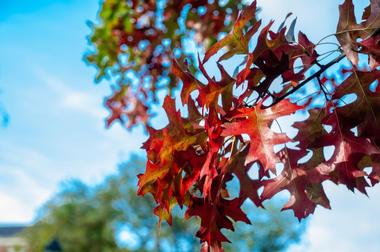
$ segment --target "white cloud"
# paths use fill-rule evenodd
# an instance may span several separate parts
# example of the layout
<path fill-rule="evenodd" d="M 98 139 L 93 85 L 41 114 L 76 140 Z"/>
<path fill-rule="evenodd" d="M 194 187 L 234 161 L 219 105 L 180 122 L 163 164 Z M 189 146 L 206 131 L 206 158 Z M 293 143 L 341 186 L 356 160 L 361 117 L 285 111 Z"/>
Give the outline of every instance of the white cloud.
<path fill-rule="evenodd" d="M 34 72 L 33 93 L 28 93 L 27 99 L 22 96 L 17 105 L 22 113 L 15 113 L 12 123 L 9 127 L 0 133 L 1 140 L 0 145 L 0 222 L 30 222 L 36 210 L 55 192 L 60 181 L 75 177 L 83 180 L 87 183 L 95 183 L 100 181 L 108 174 L 115 170 L 118 162 L 126 159 L 128 154 L 138 150 L 145 137 L 141 127 L 131 132 L 127 131 L 117 124 L 106 130 L 104 126 L 104 119 L 107 113 L 102 104 L 103 93 L 98 91 L 95 86 L 89 86 L 87 91 L 81 91 L 66 79 L 37 67 Z M 37 111 L 40 113 L 35 116 L 31 111 Z"/>
<path fill-rule="evenodd" d="M 307 251 L 310 252 L 331 251 L 360 252 L 358 251 L 374 252 L 378 251 L 380 246 L 380 240 L 378 239 L 380 232 L 378 227 L 379 221 L 376 216 L 380 211 L 380 188 L 377 187 L 369 189 L 369 198 L 358 192 L 352 193 L 342 186 L 337 186 L 331 183 L 326 186 L 327 195 L 330 199 L 332 210 L 317 208 L 313 216 L 311 216 L 308 227 L 300 244 L 294 246 L 288 251 L 295 252 Z"/>
<path fill-rule="evenodd" d="M 33 219 L 36 209 L 42 205 L 51 195 L 55 189 L 58 182 L 62 176 L 62 172 L 51 172 L 54 162 L 40 151 L 23 146 L 19 146 L 5 141 L 0 144 L 0 222 L 29 222 Z"/>
<path fill-rule="evenodd" d="M 23 201 L 17 198 L 12 195 L 7 194 L 3 192 L 0 192 L 0 202 L 1 200 L 0 209 L 0 222 L 11 223 L 15 222 L 16 223 L 26 223 L 30 221 L 32 219 L 33 215 L 33 210 L 30 209 L 26 210 L 25 205 Z"/>
<path fill-rule="evenodd" d="M 35 211 L 40 205 L 48 199 L 51 193 L 51 189 L 46 185 L 40 181 L 24 171 L 22 168 L 15 166 L 3 166 L 2 164 L 0 175 L 1 179 L 0 186 L 0 222 L 29 222 L 34 217 Z"/>
<path fill-rule="evenodd" d="M 58 105 L 63 109 L 68 109 L 74 112 L 79 112 L 86 116 L 91 116 L 99 134 L 113 141 L 107 143 L 115 144 L 119 146 L 123 140 L 123 143 L 125 152 L 136 151 L 138 149 L 145 138 L 142 127 L 137 127 L 132 131 L 128 131 L 119 124 L 117 123 L 113 124 L 110 129 L 105 130 L 104 120 L 108 116 L 108 112 L 102 103 L 102 99 L 106 94 L 103 93 L 99 94 L 94 94 L 93 90 L 79 91 L 74 89 L 63 80 L 41 68 L 36 68 L 35 71 L 36 76 L 51 90 L 57 95 L 57 99 Z M 126 138 L 128 138 L 128 145 L 125 145 Z M 157 115 L 154 119 L 161 119 Z M 155 110 L 160 109 L 162 110 L 161 106 Z M 95 91 L 96 86 L 92 87 Z"/>
<path fill-rule="evenodd" d="M 79 156 L 69 156 L 63 151 L 44 153 L 44 150 L 40 150 L 38 146 L 22 146 L 22 143 L 15 144 L 7 141 L 0 142 L 0 222 L 28 222 L 32 221 L 36 210 L 56 192 L 59 183 L 63 180 L 75 177 L 81 178 L 87 183 L 95 183 L 100 181 L 108 174 L 116 169 L 116 165 L 121 159 L 117 151 L 121 146 L 112 146 L 113 141 L 105 139 L 103 145 L 99 145 L 89 142 L 85 143 L 85 146 L 89 146 L 87 151 L 74 146 L 62 146 L 67 148 L 71 147 L 75 151 L 80 152 Z"/>
<path fill-rule="evenodd" d="M 82 47 L 86 42 L 84 37 L 89 31 L 85 24 L 85 20 L 95 15 L 99 4 L 76 4 L 83 1 L 77 1 L 64 8 L 56 6 L 53 12 L 51 8 L 41 11 L 13 17 L 0 25 L 8 32 L 5 40 L 1 40 L 2 70 L 0 76 L 0 81 L 6 85 L 6 92 L 4 98 L 11 117 L 11 122 L 7 128 L 0 130 L 0 222 L 16 222 L 31 221 L 36 208 L 55 192 L 60 181 L 69 178 L 76 177 L 91 183 L 99 182 L 106 174 L 114 171 L 118 162 L 128 153 L 139 148 L 144 136 L 141 130 L 128 133 L 116 124 L 109 130 L 104 130 L 104 119 L 108 113 L 102 106 L 103 96 L 109 92 L 107 85 L 97 86 L 93 85 L 93 69 L 91 72 L 79 58 L 84 51 Z M 56 16 L 58 10 L 63 16 L 53 21 L 51 15 Z M 65 35 L 70 31 L 70 36 Z M 22 69 L 19 62 L 23 63 Z"/>
<path fill-rule="evenodd" d="M 87 92 L 75 90 L 68 85 L 62 80 L 53 75 L 41 68 L 36 68 L 35 73 L 39 80 L 49 87 L 49 89 L 57 94 L 59 98 L 58 102 L 60 106 L 64 109 L 70 109 L 92 116 L 98 120 L 104 118 L 108 114 L 104 109 L 98 109 L 103 101 L 97 96 L 92 95 L 92 93 L 88 91 Z"/>

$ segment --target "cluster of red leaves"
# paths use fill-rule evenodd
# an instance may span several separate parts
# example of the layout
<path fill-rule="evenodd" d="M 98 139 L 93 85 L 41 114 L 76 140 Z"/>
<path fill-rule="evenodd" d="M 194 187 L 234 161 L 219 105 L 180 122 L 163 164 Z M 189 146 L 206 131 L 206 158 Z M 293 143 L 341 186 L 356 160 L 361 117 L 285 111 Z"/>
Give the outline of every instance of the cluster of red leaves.
<path fill-rule="evenodd" d="M 182 69 L 175 60 L 170 70 L 184 83 L 181 92 L 182 112 L 177 110 L 173 99 L 166 97 L 163 105 L 170 123 L 160 131 L 149 127 L 150 136 L 143 146 L 147 153 L 148 159 L 145 173 L 139 176 L 139 194 L 151 193 L 158 204 L 154 212 L 162 219 L 171 222 L 171 211 L 175 205 L 187 207 L 186 217 L 198 216 L 201 220 L 201 226 L 197 234 L 203 243 L 202 250 L 223 251 L 221 243 L 228 241 L 220 229 L 233 229 L 233 221 L 250 222 L 240 207 L 247 198 L 262 208 L 262 202 L 286 189 L 290 194 L 289 202 L 282 209 L 292 209 L 296 217 L 301 219 L 314 212 L 317 205 L 330 209 L 330 204 L 322 185 L 323 181 L 331 181 L 366 194 L 366 188 L 380 182 L 380 72 L 377 68 L 379 55 L 378 32 L 380 11 L 378 0 L 372 0 L 369 8 L 365 11 L 362 24 L 355 26 L 351 16 L 354 7 L 351 0 L 346 0 L 341 7 L 337 35 L 345 54 L 326 65 L 319 64 L 316 47 L 302 32 L 295 40 L 293 28 L 280 27 L 278 31 L 271 30 L 272 22 L 260 29 L 261 22 L 253 19 L 256 8 L 256 1 L 240 13 L 231 32 L 212 46 L 206 53 L 203 61 L 199 60 L 199 68 L 207 83 L 203 83 L 187 70 Z M 340 84 L 321 76 L 326 69 L 346 56 L 353 62 L 352 69 L 342 71 L 343 80 Z M 320 91 L 314 94 L 306 93 L 310 101 L 300 106 L 287 97 L 314 79 L 319 80 Z M 291 119 L 298 110 L 308 114 L 308 119 L 293 122 L 292 127 L 298 130 L 297 136 L 290 138 L 279 122 L 286 117 Z M 239 54 L 246 59 L 234 78 L 227 72 L 221 62 Z M 209 76 L 203 64 L 217 53 L 221 55 L 216 65 L 221 75 L 219 80 Z M 241 193 L 235 198 L 231 197 L 226 184 L 235 177 L 239 180 Z M 370 68 L 358 70 L 356 53 L 366 54 L 370 59 Z M 311 106 L 314 98 L 322 96 L 325 102 L 319 107 Z M 314 66 L 321 68 L 314 75 L 306 76 Z M 257 39 L 254 48 L 249 48 L 255 35 Z M 347 94 L 357 97 L 347 102 Z M 302 61 L 301 67 L 295 64 L 296 60 Z M 329 156 L 326 147 L 333 147 Z M 253 178 L 254 168 L 258 176 Z"/>
<path fill-rule="evenodd" d="M 98 72 L 96 79 L 113 78 L 116 82 L 116 87 L 106 101 L 105 106 L 110 110 L 111 114 L 107 121 L 107 127 L 117 119 L 129 128 L 138 123 L 145 123 L 148 116 L 149 103 L 156 101 L 157 90 L 162 89 L 170 90 L 176 86 L 177 82 L 174 76 L 170 74 L 171 58 L 174 50 L 183 50 L 183 39 L 187 37 L 194 38 L 199 44 L 206 46 L 215 41 L 218 35 L 229 30 L 239 10 L 244 5 L 229 1 L 223 4 L 218 1 L 198 0 L 165 1 L 119 0 L 107 0 L 102 3 L 102 8 L 99 14 L 100 23 L 93 26 L 93 33 L 90 38 L 90 42 L 94 46 L 94 50 L 90 51 L 86 57 L 88 62 L 97 66 Z M 133 84 L 133 80 L 127 77 L 132 73 L 138 84 Z"/>

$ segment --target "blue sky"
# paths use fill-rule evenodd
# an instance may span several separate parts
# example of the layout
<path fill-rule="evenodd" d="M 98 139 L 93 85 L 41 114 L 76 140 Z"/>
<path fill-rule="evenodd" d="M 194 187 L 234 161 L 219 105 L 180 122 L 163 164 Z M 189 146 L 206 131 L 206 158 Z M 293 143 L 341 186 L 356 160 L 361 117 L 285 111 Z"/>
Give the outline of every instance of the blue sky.
<path fill-rule="evenodd" d="M 66 179 L 76 177 L 90 183 L 99 182 L 104 175 L 114 171 L 118 162 L 126 159 L 129 153 L 137 151 L 146 137 L 140 127 L 131 132 L 126 131 L 116 124 L 109 130 L 104 130 L 104 117 L 108 114 L 102 107 L 103 97 L 110 92 L 105 82 L 97 86 L 92 82 L 96 71 L 81 60 L 86 48 L 86 37 L 90 30 L 85 24 L 86 20 L 94 20 L 98 7 L 98 2 L 93 0 L 76 1 L 72 0 L 0 0 L 0 100 L 5 106 L 11 117 L 8 127 L 0 129 L 0 222 L 31 222 L 35 213 L 36 209 L 57 190 L 59 182 Z M 380 191 L 378 187 L 368 191 L 370 199 L 357 193 L 353 194 L 342 187 L 326 183 L 327 193 L 331 199 L 332 211 L 317 208 L 315 215 L 310 219 L 308 227 L 300 245 L 293 246 L 290 251 L 377 251 L 380 246 L 380 238 L 379 220 L 375 217 L 380 211 Z M 266 21 L 271 17 L 284 17 L 290 11 L 298 17 L 298 26 L 315 42 L 324 35 L 334 32 L 338 16 L 337 7 L 343 0 L 321 0 L 315 1 L 293 0 L 257 0 L 262 9 L 261 15 Z M 356 3 L 365 4 L 368 0 L 357 0 Z"/>
<path fill-rule="evenodd" d="M 114 170 L 118 162 L 126 158 L 127 154 L 134 150 L 138 150 L 145 137 L 140 129 L 128 133 L 116 124 L 109 130 L 104 129 L 104 118 L 107 114 L 102 105 L 104 95 L 110 94 L 106 84 L 94 85 L 93 80 L 95 69 L 84 64 L 82 57 L 86 47 L 86 35 L 90 32 L 85 23 L 87 19 L 94 19 L 98 9 L 97 1 L 65 1 L 0 1 L 0 87 L 2 91 L 0 99 L 10 115 L 10 122 L 8 127 L 0 129 L 0 222 L 26 222 L 32 219 L 35 209 L 49 197 L 56 189 L 59 181 L 73 177 L 78 177 L 88 182 L 100 181 L 102 176 Z"/>

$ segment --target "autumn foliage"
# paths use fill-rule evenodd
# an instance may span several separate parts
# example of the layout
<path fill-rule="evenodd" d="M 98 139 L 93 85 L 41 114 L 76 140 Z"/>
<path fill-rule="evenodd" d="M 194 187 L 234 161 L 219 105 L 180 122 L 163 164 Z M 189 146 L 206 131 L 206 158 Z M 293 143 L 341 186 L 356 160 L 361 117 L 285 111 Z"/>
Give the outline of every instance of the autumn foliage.
<path fill-rule="evenodd" d="M 228 32 L 239 12 L 245 5 L 230 0 L 221 5 L 218 1 L 199 0 L 163 1 L 150 1 L 135 0 L 126 1 L 116 0 L 107 0 L 102 3 L 102 8 L 99 17 L 101 24 L 90 24 L 93 29 L 90 40 L 94 47 L 90 49 L 86 56 L 86 61 L 98 67 L 98 72 L 95 79 L 99 81 L 105 78 L 114 80 L 115 84 L 111 96 L 107 98 L 105 105 L 112 113 L 107 120 L 108 127 L 115 121 L 119 121 L 128 128 L 140 123 L 147 124 L 149 115 L 149 104 L 157 102 L 157 91 L 164 90 L 170 91 L 178 85 L 176 76 L 171 73 L 170 68 L 173 53 L 181 62 L 186 57 L 184 39 L 190 38 L 205 46 L 214 43 L 220 33 Z M 129 73 L 133 73 L 134 77 L 132 79 Z M 134 79 L 138 79 L 136 84 Z"/>
<path fill-rule="evenodd" d="M 291 194 L 283 210 L 291 209 L 299 220 L 313 213 L 317 205 L 330 209 L 330 203 L 321 183 L 328 181 L 344 185 L 352 191 L 357 190 L 365 194 L 367 188 L 380 182 L 380 69 L 380 0 L 372 0 L 364 12 L 360 21 L 356 21 L 352 0 L 346 0 L 339 8 L 340 15 L 335 36 L 339 43 L 330 54 L 320 53 L 319 48 L 329 36 L 316 43 L 312 42 L 301 31 L 296 35 L 294 31 L 295 21 L 288 27 L 283 24 L 274 31 L 272 22 L 265 24 L 256 19 L 256 1 L 242 9 L 226 35 L 208 48 L 203 58 L 199 57 L 197 63 L 199 72 L 192 70 L 192 64 L 186 63 L 181 58 L 170 60 L 165 71 L 154 66 L 156 60 L 171 59 L 169 51 L 164 53 L 142 58 L 153 77 L 149 89 L 154 92 L 158 75 L 171 74 L 180 80 L 180 105 L 168 95 L 162 104 L 169 120 L 168 125 L 160 130 L 147 126 L 149 138 L 143 145 L 148 157 L 145 174 L 139 174 L 138 195 L 152 194 L 157 204 L 154 212 L 162 220 L 171 221 L 171 211 L 175 205 L 186 208 L 186 218 L 197 217 L 201 218 L 201 225 L 197 234 L 203 244 L 202 250 L 222 251 L 222 242 L 229 242 L 228 238 L 222 233 L 222 229 L 234 229 L 233 222 L 240 221 L 251 223 L 240 207 L 247 198 L 262 208 L 262 203 L 285 189 Z M 182 9 L 185 3 L 196 9 L 201 5 L 206 6 L 206 14 L 196 21 L 188 19 L 186 25 L 196 30 L 196 23 L 205 24 L 208 28 L 199 31 L 203 40 L 210 36 L 215 36 L 225 28 L 210 10 L 209 1 L 169 1 L 164 10 L 164 23 L 168 26 L 176 16 L 175 8 Z M 120 109 L 111 108 L 112 114 L 111 119 L 120 119 L 123 106 L 127 106 L 130 96 L 125 96 L 131 85 L 124 85 L 106 104 L 121 103 Z M 158 31 L 154 40 L 138 30 L 127 30 L 123 27 L 117 37 L 118 42 L 133 48 L 135 41 L 126 42 L 121 31 L 133 33 L 135 39 L 148 39 L 152 48 L 162 35 Z M 129 116 L 132 123 L 138 118 L 148 123 L 147 104 L 140 104 Z M 240 195 L 233 199 L 229 194 L 227 183 L 236 177 L 240 185 Z M 339 78 L 331 77 L 325 73 L 333 66 Z M 228 71 L 225 62 L 235 62 L 234 72 Z M 338 67 L 340 61 L 347 61 L 352 65 L 348 68 Z M 148 1 L 145 6 L 147 11 L 158 7 Z M 223 18 L 228 11 L 222 8 L 216 17 Z M 236 8 L 231 6 L 230 18 L 235 18 Z M 213 64 L 218 71 L 210 71 L 206 64 Z M 140 1 L 132 1 L 131 11 Z M 237 55 L 242 61 L 232 60 Z"/>

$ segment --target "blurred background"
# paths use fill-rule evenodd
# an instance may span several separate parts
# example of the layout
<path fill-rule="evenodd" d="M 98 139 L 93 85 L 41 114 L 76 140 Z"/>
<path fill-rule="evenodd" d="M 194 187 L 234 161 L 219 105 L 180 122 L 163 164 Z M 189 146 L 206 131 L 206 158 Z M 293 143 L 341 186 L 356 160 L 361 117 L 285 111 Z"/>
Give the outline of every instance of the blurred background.
<path fill-rule="evenodd" d="M 141 125 L 128 132 L 117 123 L 107 130 L 104 121 L 108 113 L 103 107 L 104 96 L 111 94 L 107 83 L 94 84 L 95 69 L 86 65 L 82 57 L 88 49 L 87 37 L 91 31 L 85 22 L 95 20 L 101 3 L 91 0 L 0 0 L 0 251 L 87 251 L 197 251 L 200 243 L 194 236 L 197 219 L 183 221 L 181 209 L 176 209 L 173 228 L 163 224 L 160 230 L 156 229 L 157 219 L 152 213 L 154 203 L 150 197 L 136 197 L 137 174 L 144 170 L 144 153 L 138 149 L 147 136 Z M 368 197 L 350 192 L 345 188 L 326 183 L 326 190 L 331 202 L 332 210 L 317 208 L 315 215 L 300 223 L 289 213 L 279 213 L 285 199 L 278 197 L 263 211 L 248 203 L 243 207 L 253 222 L 252 226 L 238 223 L 235 233 L 227 232 L 234 244 L 226 246 L 228 251 L 379 251 L 380 221 L 376 216 L 380 209 L 380 188 L 369 189 Z M 290 10 L 299 19 L 298 26 L 315 42 L 324 35 L 334 33 L 338 16 L 337 7 L 343 0 L 321 0 L 316 2 L 271 0 L 257 0 L 261 9 L 260 15 L 266 21 L 272 18 L 282 20 Z M 167 120 L 158 106 L 153 126 L 163 126 Z M 361 8 L 368 4 L 368 0 L 355 1 Z"/>

